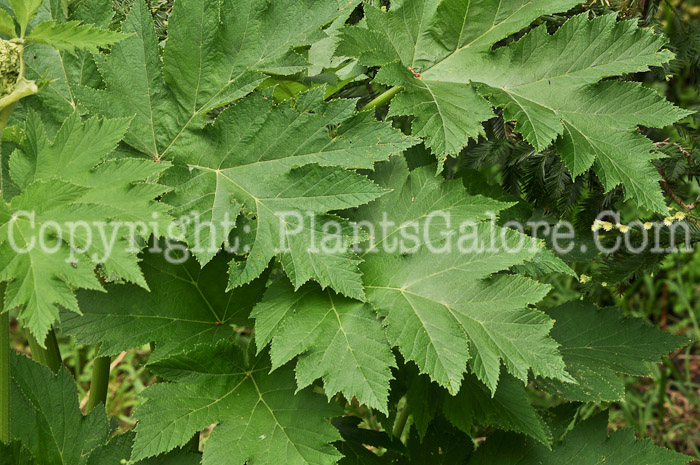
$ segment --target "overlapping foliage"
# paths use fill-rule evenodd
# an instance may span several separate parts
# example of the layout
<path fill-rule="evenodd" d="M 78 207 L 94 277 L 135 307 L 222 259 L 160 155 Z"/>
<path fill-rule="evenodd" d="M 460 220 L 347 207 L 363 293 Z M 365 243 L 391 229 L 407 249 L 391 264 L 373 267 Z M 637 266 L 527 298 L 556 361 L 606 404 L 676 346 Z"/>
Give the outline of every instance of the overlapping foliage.
<path fill-rule="evenodd" d="M 98 344 L 106 357 L 151 342 L 155 347 L 148 366 L 164 381 L 144 390 L 135 433 L 113 436 L 103 413 L 80 414 L 68 372 L 56 375 L 21 356 L 13 356 L 13 444 L 2 446 L 15 463 L 98 463 L 126 459 L 141 463 L 267 464 L 492 463 L 631 463 L 641 454 L 650 463 L 687 463 L 686 457 L 618 432 L 607 438 L 604 415 L 580 422 L 577 403 L 543 412 L 529 403 L 532 384 L 559 399 L 580 402 L 614 401 L 624 397 L 619 374 L 648 375 L 649 365 L 688 341 L 623 316 L 619 310 L 576 301 L 552 308 L 535 307 L 551 289 L 538 277 L 555 272 L 575 273 L 538 240 L 489 220 L 518 213 L 512 198 L 479 186 L 466 174 L 445 176 L 444 165 L 472 142 L 486 138 L 488 121 L 498 115 L 535 151 L 556 150 L 571 178 L 596 175 L 607 192 L 622 186 L 626 198 L 644 209 L 667 212 L 652 159 L 661 156 L 637 126 L 665 127 L 688 115 L 649 88 L 615 78 L 665 64 L 672 58 L 663 36 L 612 16 L 573 15 L 553 32 L 537 19 L 577 6 L 573 0 L 397 0 L 381 7 L 357 0 L 176 0 L 161 42 L 146 2 L 135 0 L 123 22 L 109 30 L 113 11 L 101 0 L 0 2 L 0 35 L 27 34 L 26 76 L 41 82 L 40 93 L 24 100 L 5 131 L 0 207 L 0 280 L 7 282 L 3 305 L 42 343 L 54 324 L 84 344 Z M 87 245 L 87 236 L 69 244 L 36 225 L 77 221 L 105 224 L 118 239 L 112 253 Z M 175 264 L 144 248 L 170 233 L 178 235 L 194 258 Z M 314 232 L 323 218 L 338 221 L 340 249 L 313 251 Z M 380 104 L 392 97 L 386 117 L 360 105 L 351 92 L 368 84 L 385 92 Z M 462 253 L 455 243 L 462 222 L 474 223 L 476 241 L 496 237 L 489 249 Z M 382 246 L 398 239 L 407 220 L 426 231 L 409 254 Z M 362 428 L 347 414 L 353 405 L 368 409 L 384 432 Z M 19 233 L 25 246 L 36 240 L 50 243 L 58 252 L 19 253 L 10 246 Z M 193 436 L 216 423 L 201 456 L 185 447 Z M 172 220 L 193 212 L 210 225 L 204 234 Z M 134 244 L 119 225 L 126 221 L 149 224 Z M 230 253 L 223 250 L 235 235 L 250 238 L 250 249 Z M 507 432 L 495 432 L 473 453 L 473 437 L 486 426 Z M 22 211 L 35 211 L 37 224 L 29 225 Z M 411 150 L 434 158 L 417 164 Z M 373 232 L 352 236 L 355 223 Z M 451 222 L 430 214 L 437 210 L 450 213 Z M 589 441 L 584 455 L 576 455 L 583 440 Z M 396 228 L 380 228 L 389 218 Z"/>

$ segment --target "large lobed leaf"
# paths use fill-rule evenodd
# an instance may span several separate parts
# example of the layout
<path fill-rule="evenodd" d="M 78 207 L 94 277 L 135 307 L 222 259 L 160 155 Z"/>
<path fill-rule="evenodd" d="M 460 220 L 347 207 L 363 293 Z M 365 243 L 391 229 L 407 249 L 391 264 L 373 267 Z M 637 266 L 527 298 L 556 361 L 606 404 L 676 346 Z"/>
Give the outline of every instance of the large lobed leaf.
<path fill-rule="evenodd" d="M 296 288 L 311 279 L 350 297 L 364 297 L 356 256 L 347 250 L 351 244 L 349 228 L 345 222 L 336 237 L 346 245 L 334 253 L 310 253 L 311 239 L 328 211 L 358 206 L 376 198 L 383 192 L 356 174 L 339 168 L 366 168 L 413 144 L 413 140 L 367 114 L 355 115 L 353 100 L 337 100 L 324 104 L 322 87 L 299 96 L 294 106 L 272 104 L 258 93 L 242 100 L 269 74 L 294 73 L 308 65 L 292 48 L 325 37 L 320 28 L 357 3 L 352 1 L 314 0 L 266 3 L 263 9 L 254 1 L 236 2 L 175 2 L 162 67 L 152 21 L 143 0 L 137 0 L 121 31 L 132 35 L 118 44 L 98 65 L 106 85 L 105 91 L 86 87 L 76 90 L 82 104 L 92 112 L 113 116 L 136 115 L 125 139 L 133 148 L 158 160 L 167 158 L 175 161 L 175 167 L 164 180 L 175 189 L 166 200 L 181 214 L 195 213 L 200 221 L 214 223 L 198 236 L 193 226 L 187 229 L 186 238 L 203 265 L 209 261 L 227 238 L 240 212 L 255 216 L 255 238 L 245 263 L 232 264 L 230 288 L 246 284 L 261 274 L 272 258 L 278 255 Z M 238 100 L 211 124 L 204 126 L 204 118 L 209 111 Z M 307 211 L 320 215 L 314 225 Z"/>
<path fill-rule="evenodd" d="M 293 46 L 306 45 L 323 36 L 320 28 L 347 9 L 353 8 L 358 1 L 320 0 L 296 0 L 288 2 L 266 2 L 263 8 L 254 0 L 215 2 L 175 2 L 168 29 L 169 35 L 162 64 L 156 36 L 149 10 L 143 0 L 137 0 L 122 27 L 122 32 L 131 36 L 112 47 L 110 55 L 102 60 L 99 67 L 106 84 L 104 92 L 85 87 L 79 91 L 81 103 L 94 112 L 114 116 L 137 115 L 126 139 L 133 147 L 157 159 L 167 158 L 175 142 L 191 128 L 201 126 L 206 112 L 237 100 L 250 92 L 269 74 L 296 72 L 304 68 L 307 63 L 292 50 Z"/>
<path fill-rule="evenodd" d="M 47 368 L 22 355 L 12 352 L 10 357 L 12 378 L 11 400 L 11 436 L 21 442 L 38 464 L 78 464 L 94 448 L 107 440 L 109 436 L 109 422 L 104 410 L 96 409 L 85 417 L 79 409 L 76 384 L 67 369 L 62 368 L 56 376 Z"/>
<path fill-rule="evenodd" d="M 425 167 L 409 172 L 404 160 L 397 158 L 377 168 L 372 177 L 380 186 L 393 189 L 391 193 L 358 211 L 355 219 L 374 225 L 374 234 L 363 255 L 362 271 L 368 300 L 385 319 L 389 340 L 409 360 L 415 361 L 421 371 L 452 392 L 457 394 L 467 365 L 494 393 L 499 379 L 501 362 L 519 379 L 526 381 L 529 370 L 543 376 L 569 380 L 555 341 L 548 336 L 553 323 L 545 314 L 527 306 L 540 300 L 549 291 L 549 287 L 520 276 L 504 275 L 489 279 L 491 275 L 534 257 L 539 249 L 536 241 L 513 230 L 501 228 L 490 222 L 483 222 L 510 204 L 478 196 L 469 196 L 459 181 L 444 181 L 434 176 L 434 167 Z M 414 227 L 421 234 L 414 240 L 404 241 L 416 248 L 409 253 L 396 248 L 397 241 L 412 233 Z M 382 229 L 380 221 L 393 221 L 392 227 Z M 450 217 L 430 215 L 436 211 L 442 212 Z M 459 231 L 463 224 L 469 225 L 466 230 Z"/>
<path fill-rule="evenodd" d="M 0 202 L 0 280 L 8 282 L 5 298 L 5 312 L 19 307 L 19 317 L 41 343 L 50 327 L 58 317 L 58 306 L 80 313 L 74 289 L 103 289 L 94 272 L 98 264 L 108 280 L 123 280 L 147 287 L 138 265 L 137 246 L 126 238 L 130 231 L 120 226 L 120 221 L 151 224 L 141 234 L 146 235 L 165 233 L 172 219 L 167 215 L 168 207 L 153 200 L 167 191 L 166 187 L 149 181 L 168 168 L 168 164 L 157 164 L 144 159 L 109 159 L 110 154 L 124 134 L 129 124 L 129 120 L 105 120 L 93 119 L 83 122 L 76 112 L 65 121 L 53 141 L 49 140 L 41 120 L 36 114 L 30 113 L 27 122 L 25 143 L 10 159 L 10 173 L 14 182 L 23 191 L 7 204 Z M 81 225 L 72 229 L 75 233 L 69 237 L 72 223 Z M 63 237 L 57 237 L 56 228 L 61 230 Z M 114 238 L 113 244 L 100 238 Z"/>
<path fill-rule="evenodd" d="M 231 287 L 242 285 L 259 276 L 273 257 L 278 256 L 296 288 L 311 279 L 351 297 L 363 297 L 363 291 L 356 256 L 349 251 L 352 233 L 347 222 L 324 214 L 330 211 L 359 206 L 378 197 L 385 191 L 362 176 L 341 168 L 371 168 L 374 163 L 411 144 L 409 140 L 386 125 L 376 122 L 367 114 L 354 116 L 354 101 L 342 100 L 324 103 L 322 88 L 301 95 L 293 108 L 279 107 L 257 94 L 243 100 L 220 115 L 214 124 L 197 133 L 183 137 L 178 144 L 181 155 L 175 158 L 176 167 L 163 180 L 176 188 L 166 199 L 181 215 L 193 212 L 201 221 L 212 222 L 213 226 L 196 237 L 195 228 L 188 228 L 188 239 L 201 263 L 207 262 L 232 230 L 232 222 L 241 211 L 251 213 L 255 219 L 255 237 L 246 261 L 231 267 Z M 321 236 L 323 223 L 334 219 L 340 222 L 343 231 L 334 234 L 344 244 L 340 251 L 325 252 L 313 238 Z M 340 124 L 333 135 L 328 133 L 328 126 Z"/>
<path fill-rule="evenodd" d="M 0 443 L 0 462 L 4 465 L 71 465 L 80 464 L 95 465 L 116 464 L 127 461 L 131 455 L 134 433 L 119 434 L 108 440 L 113 432 L 103 409 L 96 409 L 84 416 L 78 405 L 77 385 L 66 368 L 61 368 L 57 374 L 52 373 L 48 368 L 12 351 L 10 358 L 12 378 L 11 383 L 11 444 Z M 134 465 L 194 465 L 200 463 L 201 458 L 199 454 L 179 449 L 155 458 L 140 461 Z"/>
<path fill-rule="evenodd" d="M 642 71 L 667 63 L 674 56 L 667 50 L 660 51 L 666 40 L 648 29 L 639 29 L 633 21 L 617 21 L 613 14 L 589 20 L 585 14 L 571 18 L 551 36 L 543 25 L 535 28 L 519 40 L 491 52 L 491 45 L 528 25 L 543 14 L 565 11 L 579 1 L 512 0 L 501 1 L 415 0 L 403 2 L 386 13 L 369 6 L 365 7 L 367 27 L 347 27 L 337 52 L 356 57 L 367 66 L 381 66 L 375 81 L 402 88 L 391 104 L 390 115 L 414 115 L 413 134 L 422 137 L 442 162 L 447 155 L 458 153 L 469 141 L 483 134 L 481 123 L 493 116 L 491 106 L 501 107 L 507 120 L 515 121 L 515 129 L 539 151 L 554 143 L 574 177 L 593 167 L 608 191 L 623 183 L 627 196 L 642 207 L 663 213 L 665 206 L 658 184 L 660 178 L 649 161 L 654 157 L 654 148 L 650 141 L 635 131 L 638 125 L 664 126 L 677 121 L 690 113 L 678 109 L 654 92 L 634 84 L 615 81 L 598 82 L 603 78 Z"/>
<path fill-rule="evenodd" d="M 547 309 L 546 313 L 556 322 L 552 331 L 552 337 L 561 344 L 561 352 L 569 373 L 577 380 L 577 384 L 566 384 L 553 380 L 539 380 L 542 387 L 551 392 L 572 400 L 587 401 L 615 401 L 624 399 L 624 385 L 619 373 L 637 376 L 651 376 L 649 362 L 659 363 L 662 357 L 688 343 L 687 339 L 664 332 L 640 319 L 623 316 L 622 312 L 614 308 L 600 309 L 591 304 L 578 301 L 572 301 L 557 307 Z"/>
<path fill-rule="evenodd" d="M 155 341 L 150 368 L 167 381 L 146 389 L 136 432 L 108 441 L 82 433 L 90 419 L 75 409 L 75 388 L 64 369 L 57 378 L 17 361 L 26 420 L 15 428 L 48 431 L 71 425 L 62 437 L 6 447 L 19 460 L 27 453 L 57 463 L 139 460 L 138 464 L 196 462 L 199 455 L 177 449 L 203 428 L 217 423 L 202 455 L 204 464 L 283 464 L 388 463 L 365 447 L 366 430 L 335 420 L 342 437 L 327 420 L 343 413 L 311 390 L 319 378 L 329 399 L 339 393 L 388 414 L 390 381 L 398 373 L 392 347 L 419 369 L 406 394 L 414 424 L 405 464 L 464 463 L 472 452 L 470 436 L 476 426 L 489 426 L 530 436 L 495 433 L 479 448 L 471 463 L 632 463 L 640 457 L 653 463 L 684 463 L 681 457 L 619 432 L 607 439 L 602 419 L 584 422 L 563 438 L 555 425 L 546 425 L 529 402 L 523 384 L 532 376 L 548 391 L 575 400 L 618 400 L 622 391 L 619 373 L 648 375 L 647 365 L 684 342 L 612 311 L 574 302 L 544 312 L 533 307 L 550 287 L 512 272 L 570 271 L 531 238 L 493 224 L 498 214 L 513 204 L 467 193 L 461 181 L 435 177 L 435 165 L 409 170 L 404 157 L 389 157 L 417 143 L 367 112 L 357 114 L 355 100 L 327 100 L 324 88 L 312 89 L 279 106 L 255 89 L 267 76 L 297 73 L 310 67 L 300 48 L 310 44 L 330 64 L 333 48 L 367 66 L 380 66 L 377 82 L 402 88 L 391 104 L 389 116 L 413 115 L 413 135 L 422 138 L 441 163 L 480 134 L 495 105 L 536 150 L 555 144 L 574 177 L 593 167 L 608 190 L 623 182 L 628 196 L 644 207 L 665 211 L 651 163 L 653 145 L 636 131 L 637 125 L 664 126 L 686 115 L 652 91 L 632 83 L 601 79 L 660 66 L 671 58 L 659 36 L 613 17 L 573 17 L 551 36 L 543 25 L 496 51 L 492 46 L 545 14 L 567 10 L 574 0 L 396 0 L 387 13 L 365 4 L 365 19 L 357 26 L 341 26 L 359 1 L 324 0 L 175 2 L 164 47 L 160 50 L 147 4 L 136 0 L 119 34 L 102 31 L 112 16 L 73 4 L 70 18 L 46 1 L 30 31 L 31 72 L 56 78 L 30 105 L 56 110 L 45 126 L 30 112 L 23 146 L 12 158 L 11 175 L 21 194 L 0 206 L 0 279 L 9 281 L 6 300 L 41 340 L 64 306 L 63 327 L 82 343 L 101 344 L 101 356 Z M 113 256 L 99 265 L 108 281 L 123 280 L 133 284 L 109 284 L 105 295 L 95 273 L 100 248 L 85 251 L 72 263 L 69 252 L 87 238 L 68 245 L 44 236 L 60 253 L 17 254 L 8 247 L 10 229 L 31 238 L 35 232 L 12 216 L 20 210 L 34 208 L 40 220 L 143 220 L 159 213 L 162 227 L 170 224 L 167 203 L 181 216 L 194 211 L 210 226 L 203 232 L 185 226 L 185 238 L 196 258 L 178 266 L 152 254 L 145 255 L 141 274 L 136 253 L 119 240 Z M 314 238 L 324 220 L 337 221 L 340 252 L 314 252 Z M 248 225 L 253 247 L 230 264 L 218 248 Z M 232 341 L 236 325 L 251 326 L 254 317 L 256 356 Z M 489 246 L 460 252 L 457 233 L 464 222 L 471 224 L 472 240 Z M 52 49 L 94 48 L 125 37 L 108 55 L 70 54 Z M 331 212 L 341 211 L 370 230 L 356 250 L 351 222 Z M 151 158 L 109 158 L 121 139 L 133 150 Z M 259 305 L 272 259 L 277 259 L 288 278 L 275 275 Z M 109 118 L 81 121 L 84 110 Z M 40 6 L 25 3 L 27 22 Z M 396 240 L 408 240 L 413 250 L 396 249 Z M 0 15 L 0 33 L 15 26 Z M 57 380 L 70 398 L 58 400 Z M 438 209 L 451 217 L 432 216 Z"/>
<path fill-rule="evenodd" d="M 69 334 L 75 335 L 79 344 L 100 344 L 99 356 L 108 356 L 152 342 L 156 343 L 156 349 L 149 358 L 150 363 L 172 355 L 192 350 L 195 346 L 205 343 L 212 344 L 233 335 L 235 326 L 250 326 L 249 314 L 252 308 L 261 299 L 267 275 L 250 284 L 225 293 L 227 282 L 226 275 L 227 265 L 225 257 L 217 257 L 202 269 L 193 257 L 181 263 L 169 263 L 162 253 L 145 253 L 141 266 L 150 291 L 132 284 L 113 284 L 106 287 L 108 292 L 82 291 L 77 293 L 82 315 L 66 312 L 62 316 L 62 329 Z"/>
<path fill-rule="evenodd" d="M 284 368 L 271 373 L 267 353 L 251 360 L 237 347 L 229 342 L 223 341 L 214 346 L 200 346 L 194 351 L 153 364 L 152 368 L 163 377 L 176 382 L 155 385 L 143 392 L 147 400 L 136 412 L 138 422 L 132 459 L 137 460 L 164 452 L 187 443 L 194 433 L 214 423 L 218 423 L 207 442 L 202 463 L 206 465 L 242 465 L 246 463 L 283 463 L 291 465 L 334 465 L 341 456 L 330 443 L 341 438 L 338 433 L 326 419 L 338 415 L 339 411 L 321 397 L 308 389 L 295 394 L 292 369 Z"/>

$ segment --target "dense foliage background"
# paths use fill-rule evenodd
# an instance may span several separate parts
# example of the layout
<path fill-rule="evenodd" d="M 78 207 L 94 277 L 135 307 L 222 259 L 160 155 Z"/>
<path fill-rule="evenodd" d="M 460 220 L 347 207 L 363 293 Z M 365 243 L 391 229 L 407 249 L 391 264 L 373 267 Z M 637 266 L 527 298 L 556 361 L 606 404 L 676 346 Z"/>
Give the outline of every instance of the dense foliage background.
<path fill-rule="evenodd" d="M 591 234 L 590 225 L 599 212 L 609 209 L 622 209 L 625 220 L 662 221 L 663 216 L 639 209 L 624 199 L 622 187 L 606 193 L 598 178 L 592 175 L 573 179 L 554 149 L 536 150 L 513 131 L 512 124 L 499 117 L 486 122 L 488 138 L 473 142 L 456 157 L 450 157 L 446 163 L 446 178 L 468 178 L 501 198 L 518 202 L 517 211 L 522 217 L 571 220 L 582 236 Z M 542 279 L 554 288 L 539 306 L 548 307 L 584 296 L 601 306 L 620 306 L 626 315 L 643 318 L 665 330 L 696 341 L 700 339 L 700 251 L 676 253 L 574 257 L 570 262 L 577 273 L 588 279 L 558 274 Z M 586 417 L 610 407 L 610 429 L 633 428 L 637 436 L 700 459 L 700 345 L 695 342 L 665 358 L 660 366 L 654 366 L 652 378 L 625 377 L 625 401 L 587 406 L 581 415 Z M 700 112 L 700 4 L 694 1 L 670 0 L 595 0 L 581 5 L 566 15 L 545 16 L 540 21 L 553 31 L 571 16 L 586 10 L 597 16 L 612 12 L 664 33 L 671 39 L 668 47 L 677 57 L 663 68 L 626 76 L 625 80 L 641 82 L 655 89 L 681 108 Z M 675 212 L 681 212 L 693 228 L 693 243 L 700 242 L 700 214 L 695 211 L 700 204 L 700 113 L 696 113 L 665 129 L 641 129 L 667 157 L 653 162 L 661 175 L 664 193 Z M 106 412 L 118 421 L 119 432 L 131 430 L 137 424 L 131 412 L 141 401 L 137 395 L 158 379 L 145 365 L 151 353 L 151 346 L 122 352 L 110 361 L 111 370 Z M 74 338 L 58 332 L 58 341 L 65 363 L 77 381 L 81 407 L 86 408 L 97 347 L 76 345 Z M 377 70 L 369 68 L 365 75 L 339 87 L 337 96 L 360 98 L 363 105 L 384 92 L 384 86 L 370 82 Z M 277 86 L 272 94 L 277 101 L 283 101 L 320 84 L 302 75 L 268 79 L 260 88 Z M 161 45 L 167 41 L 167 25 L 173 6 L 169 0 L 148 0 L 149 8 L 155 22 Z M 130 0 L 113 0 L 115 15 L 107 27 L 116 31 L 132 7 Z M 362 419 L 369 428 L 382 429 L 372 409 L 349 404 L 346 409 Z M 13 319 L 11 330 L 14 347 L 18 352 L 31 353 L 32 349 L 24 333 Z M 409 156 L 415 167 L 433 162 L 424 145 L 410 149 Z M 533 388 L 528 391 L 534 405 L 545 408 L 553 404 L 553 398 Z M 395 116 L 392 120 L 394 127 L 409 131 L 410 119 Z M 14 118 L 24 119 L 34 103 L 29 103 L 19 108 Z M 348 21 L 359 21 L 362 15 L 359 8 Z M 373 0 L 377 6 L 390 6 L 388 1 Z M 384 117 L 387 108 L 377 109 L 378 117 Z M 201 443 L 205 445 L 209 433 L 205 430 Z M 72 7 L 78 8 L 82 0 L 73 0 Z"/>

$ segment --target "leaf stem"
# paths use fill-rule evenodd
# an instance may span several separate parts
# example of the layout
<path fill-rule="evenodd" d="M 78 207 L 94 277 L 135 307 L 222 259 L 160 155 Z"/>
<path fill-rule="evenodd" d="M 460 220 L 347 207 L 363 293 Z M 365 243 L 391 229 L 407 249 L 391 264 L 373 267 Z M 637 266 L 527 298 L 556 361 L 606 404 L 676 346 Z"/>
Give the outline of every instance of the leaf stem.
<path fill-rule="evenodd" d="M 41 346 L 29 330 L 24 331 L 31 350 L 32 358 L 39 363 L 43 364 L 50 368 L 55 373 L 57 373 L 62 365 L 62 360 L 56 337 L 55 332 L 52 328 L 47 335 L 45 342 L 45 348 Z"/>
<path fill-rule="evenodd" d="M 9 322 L 10 324 L 9 312 L 3 312 L 4 306 L 5 283 L 0 283 L 0 441 L 7 444 L 10 442 L 10 343 Z"/>
<path fill-rule="evenodd" d="M 409 410 L 407 400 L 405 395 L 397 405 L 397 414 L 392 431 L 392 434 L 395 438 L 400 440 L 406 425 L 409 415 Z"/>
<path fill-rule="evenodd" d="M 111 357 L 96 357 L 93 364 L 92 374 L 89 397 L 86 407 L 86 414 L 90 412 L 101 403 L 106 406 L 109 383 Z M 96 351 L 99 352 L 99 345 Z"/>
<path fill-rule="evenodd" d="M 658 426 L 660 430 L 663 425 L 664 419 L 667 418 L 665 402 L 666 396 L 666 392 L 668 381 L 668 374 L 667 369 L 663 364 L 661 367 L 661 376 L 658 382 L 657 404 L 658 412 Z"/>
<path fill-rule="evenodd" d="M 363 107 L 362 107 L 361 111 L 369 110 L 378 108 L 388 103 L 395 95 L 399 93 L 403 89 L 400 87 L 392 87 L 378 96 Z"/>

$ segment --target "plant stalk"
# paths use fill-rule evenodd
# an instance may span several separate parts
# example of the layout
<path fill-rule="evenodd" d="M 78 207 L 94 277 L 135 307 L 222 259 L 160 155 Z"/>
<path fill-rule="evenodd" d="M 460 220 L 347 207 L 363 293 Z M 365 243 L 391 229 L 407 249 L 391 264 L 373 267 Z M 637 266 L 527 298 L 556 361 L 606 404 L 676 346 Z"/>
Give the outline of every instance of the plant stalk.
<path fill-rule="evenodd" d="M 48 367 L 56 374 L 62 366 L 62 360 L 54 329 L 52 328 L 47 335 L 45 342 L 45 348 L 41 346 L 29 330 L 24 331 L 31 349 L 32 359 Z"/>
<path fill-rule="evenodd" d="M 107 398 L 109 383 L 111 357 L 96 357 L 93 364 L 92 374 L 89 397 L 86 407 L 86 414 L 90 412 L 101 403 L 105 408 Z M 99 346 L 97 350 L 99 353 Z"/>
<path fill-rule="evenodd" d="M 403 89 L 400 87 L 392 87 L 378 96 L 363 107 L 362 107 L 361 111 L 369 110 L 378 108 L 388 103 L 395 95 L 399 93 Z"/>
<path fill-rule="evenodd" d="M 6 287 L 6 283 L 0 283 L 0 441 L 7 444 L 10 442 L 10 338 L 9 325 L 10 321 L 9 312 L 3 312 L 4 308 L 4 296 Z"/>
<path fill-rule="evenodd" d="M 398 409 L 397 414 L 392 431 L 392 436 L 399 440 L 400 440 L 406 425 L 409 415 L 409 410 L 407 401 L 405 395 L 399 403 L 397 407 Z"/>
<path fill-rule="evenodd" d="M 666 367 L 663 364 L 661 367 L 661 377 L 658 381 L 657 405 L 658 411 L 658 418 L 657 420 L 659 429 L 661 429 L 663 425 L 664 419 L 667 417 L 665 404 L 666 398 L 666 390 L 668 382 L 668 372 Z"/>

